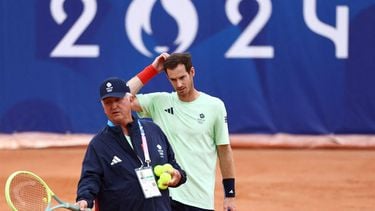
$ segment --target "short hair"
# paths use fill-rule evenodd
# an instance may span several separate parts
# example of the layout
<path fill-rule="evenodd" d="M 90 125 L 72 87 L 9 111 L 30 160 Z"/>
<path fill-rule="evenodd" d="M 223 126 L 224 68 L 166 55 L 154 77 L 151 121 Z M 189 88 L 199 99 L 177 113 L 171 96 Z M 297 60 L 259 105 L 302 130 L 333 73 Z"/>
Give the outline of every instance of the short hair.
<path fill-rule="evenodd" d="M 189 73 L 192 67 L 192 63 L 191 54 L 189 53 L 172 53 L 165 61 L 163 65 L 165 72 L 168 69 L 173 69 L 177 67 L 177 65 L 182 64 L 185 66 L 187 72 Z"/>

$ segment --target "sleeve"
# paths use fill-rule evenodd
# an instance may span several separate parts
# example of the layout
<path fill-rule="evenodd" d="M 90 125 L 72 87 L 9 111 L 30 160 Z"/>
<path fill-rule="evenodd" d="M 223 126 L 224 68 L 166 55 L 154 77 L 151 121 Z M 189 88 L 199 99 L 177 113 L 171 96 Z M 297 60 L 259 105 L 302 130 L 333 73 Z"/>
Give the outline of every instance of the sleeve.
<path fill-rule="evenodd" d="M 220 100 L 219 100 L 216 118 L 214 125 L 214 136 L 215 144 L 218 145 L 222 145 L 229 144 L 229 132 L 227 118 L 227 112 L 225 106 L 225 104 Z"/>
<path fill-rule="evenodd" d="M 157 109 L 159 102 L 162 102 L 164 94 L 165 93 L 159 92 L 154 92 L 156 93 L 142 94 L 137 94 L 136 96 L 139 103 L 142 108 L 142 112 L 137 112 L 137 115 L 142 118 L 152 118 L 153 115 Z"/>
<path fill-rule="evenodd" d="M 82 200 L 86 200 L 88 203 L 88 208 L 92 208 L 94 200 L 95 200 L 98 193 L 100 189 L 101 179 L 103 172 L 102 168 L 100 164 L 98 156 L 91 142 L 88 147 L 83 161 L 82 166 L 81 176 L 79 182 L 78 181 L 77 196 L 76 201 Z"/>

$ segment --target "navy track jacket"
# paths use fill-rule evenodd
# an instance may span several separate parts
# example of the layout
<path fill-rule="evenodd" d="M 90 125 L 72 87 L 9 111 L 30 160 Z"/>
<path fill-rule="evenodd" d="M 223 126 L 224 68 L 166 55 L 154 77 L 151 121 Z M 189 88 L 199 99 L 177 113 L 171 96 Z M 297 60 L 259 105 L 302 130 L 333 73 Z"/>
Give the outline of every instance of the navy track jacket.
<path fill-rule="evenodd" d="M 169 190 L 160 190 L 163 196 L 145 199 L 144 195 L 136 175 L 135 169 L 141 166 L 141 159 L 146 167 L 139 126 L 136 118 L 132 123 L 128 124 L 129 134 L 134 150 L 131 147 L 125 138 L 120 126 L 107 126 L 92 139 L 88 146 L 83 162 L 81 176 L 78 184 L 77 195 L 77 201 L 85 199 L 92 208 L 94 200 L 100 211 L 105 211 L 142 210 L 146 211 L 161 210 L 171 210 L 170 205 Z M 160 128 L 153 122 L 146 120 L 141 120 L 146 136 L 152 166 L 160 165 L 169 163 L 180 172 L 182 177 L 179 185 L 183 184 L 186 180 L 186 174 L 176 162 L 173 151 L 166 137 Z"/>

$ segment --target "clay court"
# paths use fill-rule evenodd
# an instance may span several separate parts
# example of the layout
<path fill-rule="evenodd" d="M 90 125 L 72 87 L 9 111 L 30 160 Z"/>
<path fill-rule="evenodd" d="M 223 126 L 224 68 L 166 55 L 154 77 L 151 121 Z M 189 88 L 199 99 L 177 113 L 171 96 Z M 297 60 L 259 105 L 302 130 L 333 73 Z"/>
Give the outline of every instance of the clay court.
<path fill-rule="evenodd" d="M 247 211 L 252 210 L 260 211 L 307 210 L 331 211 L 335 210 L 356 211 L 375 210 L 375 151 L 366 149 L 276 149 L 234 148 L 237 178 L 237 210 Z M 30 170 L 41 176 L 60 197 L 68 201 L 74 201 L 76 184 L 79 177 L 81 160 L 84 154 L 85 147 L 59 147 L 40 149 L 0 150 L 0 190 L 0 210 L 9 210 L 4 198 L 4 187 L 7 176 L 17 170 Z M 215 210 L 221 210 L 222 202 L 222 192 L 220 184 L 221 178 L 217 177 L 217 184 Z"/>

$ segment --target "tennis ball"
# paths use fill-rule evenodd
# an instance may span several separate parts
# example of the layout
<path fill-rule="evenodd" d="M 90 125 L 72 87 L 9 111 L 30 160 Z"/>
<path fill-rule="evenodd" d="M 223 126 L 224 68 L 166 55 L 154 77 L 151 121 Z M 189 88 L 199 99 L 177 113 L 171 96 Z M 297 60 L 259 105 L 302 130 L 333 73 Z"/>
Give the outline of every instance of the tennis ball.
<path fill-rule="evenodd" d="M 167 184 L 172 178 L 170 174 L 166 172 L 165 172 L 161 174 L 159 180 L 157 181 L 163 184 Z"/>
<path fill-rule="evenodd" d="M 157 183 L 158 184 L 158 188 L 162 190 L 164 190 L 168 188 L 168 186 L 163 184 L 159 179 Z"/>
<path fill-rule="evenodd" d="M 167 186 L 168 183 L 171 179 L 171 175 L 169 173 L 165 172 L 163 172 L 160 176 L 160 177 L 157 182 L 158 184 L 159 189 L 164 190 L 168 188 L 168 184 Z"/>
<path fill-rule="evenodd" d="M 154 174 L 159 177 L 163 172 L 164 171 L 163 166 L 159 165 L 156 165 L 154 168 Z"/>
<path fill-rule="evenodd" d="M 167 163 L 163 165 L 163 168 L 164 172 L 172 172 L 174 168 L 173 167 L 171 164 Z"/>

